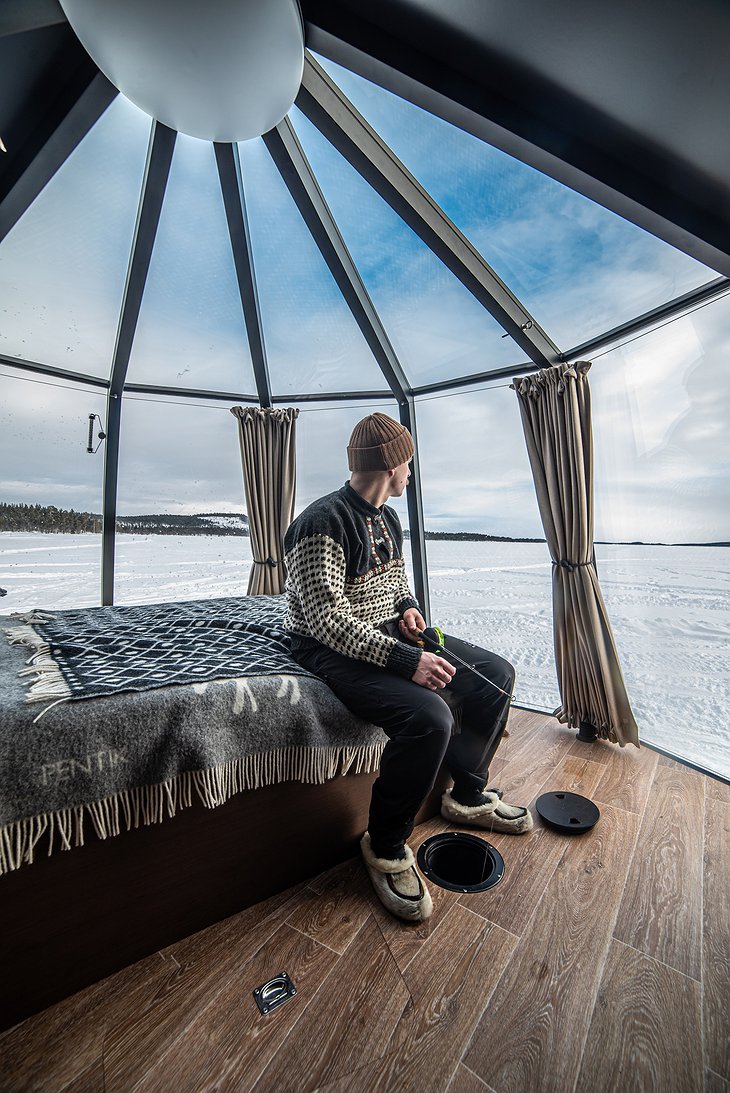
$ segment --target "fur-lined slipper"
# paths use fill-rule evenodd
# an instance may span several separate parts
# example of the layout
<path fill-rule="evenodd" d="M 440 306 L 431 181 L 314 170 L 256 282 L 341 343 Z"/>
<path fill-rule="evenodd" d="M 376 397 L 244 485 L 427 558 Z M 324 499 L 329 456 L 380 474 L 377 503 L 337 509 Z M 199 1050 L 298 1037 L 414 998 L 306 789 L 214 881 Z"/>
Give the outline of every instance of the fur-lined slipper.
<path fill-rule="evenodd" d="M 374 889 L 384 907 L 395 916 L 410 922 L 424 921 L 431 916 L 433 908 L 431 897 L 426 885 L 422 881 L 415 866 L 415 859 L 411 848 L 406 844 L 406 859 L 388 859 L 376 857 L 372 850 L 369 833 L 365 832 L 360 844 L 364 861 Z"/>
<path fill-rule="evenodd" d="M 489 799 L 486 803 L 475 806 L 466 806 L 455 801 L 451 795 L 451 791 L 447 790 L 442 797 L 441 815 L 452 823 L 473 826 L 492 832 L 522 834 L 531 830 L 533 826 L 533 817 L 526 807 L 509 805 L 503 802 L 497 792 L 487 792 L 483 795 Z"/>

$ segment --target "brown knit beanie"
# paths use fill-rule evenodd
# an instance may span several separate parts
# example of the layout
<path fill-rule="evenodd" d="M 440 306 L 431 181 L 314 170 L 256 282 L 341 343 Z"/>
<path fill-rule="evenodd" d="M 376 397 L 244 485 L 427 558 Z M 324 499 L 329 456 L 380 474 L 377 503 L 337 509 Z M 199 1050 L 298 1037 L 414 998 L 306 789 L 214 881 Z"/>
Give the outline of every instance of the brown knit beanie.
<path fill-rule="evenodd" d="M 410 460 L 414 453 L 414 444 L 410 433 L 403 425 L 386 415 L 377 412 L 362 419 L 353 430 L 347 450 L 348 454 L 348 464 L 351 471 L 379 471 L 393 469 Z"/>

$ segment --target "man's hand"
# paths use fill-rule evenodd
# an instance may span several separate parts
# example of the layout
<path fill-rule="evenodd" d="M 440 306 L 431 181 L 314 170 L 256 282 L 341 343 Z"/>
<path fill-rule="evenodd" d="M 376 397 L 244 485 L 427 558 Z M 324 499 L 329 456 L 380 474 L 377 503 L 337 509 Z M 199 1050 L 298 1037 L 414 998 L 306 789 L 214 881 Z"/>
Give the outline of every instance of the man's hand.
<path fill-rule="evenodd" d="M 417 669 L 411 678 L 412 681 L 428 689 L 436 690 L 443 689 L 450 681 L 456 670 L 454 666 L 443 658 L 429 652 L 423 651 Z"/>
<path fill-rule="evenodd" d="M 448 684 L 455 673 L 455 667 L 449 662 L 436 654 L 424 651 L 421 655 L 418 668 L 412 676 L 411 680 L 421 686 L 434 690 L 442 689 Z M 420 612 L 415 608 L 408 608 L 399 622 L 399 628 L 402 635 L 412 641 L 417 641 L 421 633 L 426 627 L 426 623 Z"/>
<path fill-rule="evenodd" d="M 416 641 L 421 633 L 426 627 L 426 623 L 420 612 L 415 608 L 407 608 L 399 622 L 399 628 L 402 635 L 412 641 Z"/>

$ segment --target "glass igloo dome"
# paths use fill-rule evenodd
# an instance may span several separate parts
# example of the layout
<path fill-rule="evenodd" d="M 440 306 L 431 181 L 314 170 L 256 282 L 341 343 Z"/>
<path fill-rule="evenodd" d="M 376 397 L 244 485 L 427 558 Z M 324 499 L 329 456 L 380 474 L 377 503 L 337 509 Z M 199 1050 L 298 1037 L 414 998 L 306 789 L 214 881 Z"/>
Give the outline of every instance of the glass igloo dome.
<path fill-rule="evenodd" d="M 560 362 L 590 359 L 595 432 L 596 558 L 628 685 L 647 740 L 728 775 L 722 743 L 686 725 L 723 716 L 730 695 L 717 644 L 728 623 L 722 600 L 730 567 L 725 364 L 730 337 L 730 284 L 718 269 L 541 169 L 327 57 L 308 52 L 302 90 L 288 117 L 263 137 L 228 145 L 177 134 L 144 114 L 96 73 L 68 113 L 58 106 L 61 153 L 40 139 L 23 172 L 0 174 L 0 578 L 6 611 L 161 601 L 243 593 L 251 561 L 233 404 L 298 407 L 296 510 L 340 485 L 348 475 L 345 448 L 354 423 L 376 409 L 400 418 L 415 436 L 417 476 L 398 510 L 410 540 L 414 589 L 436 623 L 468 639 L 501 648 L 518 667 L 518 702 L 543 711 L 558 705 L 552 655 L 550 568 L 511 379 Z M 13 36 L 18 72 L 30 39 L 53 55 L 56 25 Z M 12 126 L 3 137 L 11 166 L 18 163 Z M 720 667 L 710 688 L 704 682 L 713 664 Z"/>

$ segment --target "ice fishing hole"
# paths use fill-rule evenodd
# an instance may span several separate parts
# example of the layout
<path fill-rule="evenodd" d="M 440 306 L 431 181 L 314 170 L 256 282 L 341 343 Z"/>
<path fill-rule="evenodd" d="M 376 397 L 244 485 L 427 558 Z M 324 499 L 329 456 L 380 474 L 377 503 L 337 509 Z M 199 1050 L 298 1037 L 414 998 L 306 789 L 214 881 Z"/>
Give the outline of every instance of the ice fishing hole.
<path fill-rule="evenodd" d="M 429 880 L 443 888 L 464 893 L 485 891 L 497 884 L 503 877 L 505 869 L 503 859 L 497 850 L 486 841 L 475 836 L 463 833 L 444 833 L 429 837 L 419 848 L 417 858 L 420 869 Z"/>

